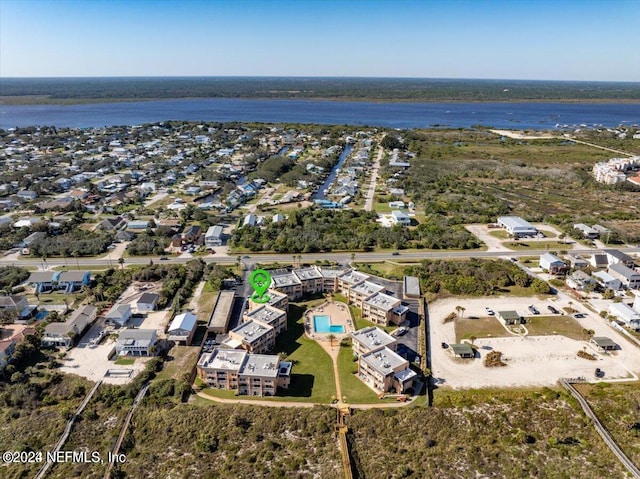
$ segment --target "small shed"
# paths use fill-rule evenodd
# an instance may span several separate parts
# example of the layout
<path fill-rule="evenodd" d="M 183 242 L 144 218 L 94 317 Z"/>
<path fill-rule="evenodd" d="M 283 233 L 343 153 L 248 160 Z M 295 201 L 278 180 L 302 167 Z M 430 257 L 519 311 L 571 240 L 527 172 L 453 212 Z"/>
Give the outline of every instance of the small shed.
<path fill-rule="evenodd" d="M 595 336 L 591 338 L 591 342 L 595 345 L 601 350 L 606 351 L 615 350 L 618 348 L 618 344 L 608 337 L 595 337 Z"/>
<path fill-rule="evenodd" d="M 524 318 L 516 311 L 498 311 L 497 314 L 498 318 L 502 320 L 505 325 L 521 324 L 524 322 Z"/>
<path fill-rule="evenodd" d="M 460 344 L 451 344 L 450 347 L 453 352 L 454 356 L 462 358 L 473 358 L 475 354 L 473 350 L 469 344 L 464 343 Z"/>

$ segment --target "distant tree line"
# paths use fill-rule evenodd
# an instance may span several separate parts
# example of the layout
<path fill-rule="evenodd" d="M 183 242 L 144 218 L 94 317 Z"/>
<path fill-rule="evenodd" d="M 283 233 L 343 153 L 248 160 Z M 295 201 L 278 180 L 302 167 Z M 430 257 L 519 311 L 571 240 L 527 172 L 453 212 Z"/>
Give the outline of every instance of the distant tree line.
<path fill-rule="evenodd" d="M 29 251 L 31 255 L 42 257 L 47 257 L 60 256 L 58 257 L 94 256 L 105 252 L 113 240 L 113 234 L 110 232 L 89 232 L 77 229 L 64 234 L 41 238 L 34 241 L 29 245 Z"/>

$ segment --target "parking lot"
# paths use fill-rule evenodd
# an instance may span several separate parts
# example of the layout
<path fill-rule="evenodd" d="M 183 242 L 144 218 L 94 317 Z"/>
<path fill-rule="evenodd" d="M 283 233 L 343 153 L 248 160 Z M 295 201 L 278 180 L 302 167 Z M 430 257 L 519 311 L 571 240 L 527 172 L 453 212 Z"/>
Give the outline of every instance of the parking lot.
<path fill-rule="evenodd" d="M 495 311 L 514 310 L 529 317 L 528 305 L 534 304 L 542 313 L 548 315 L 547 306 L 552 305 L 560 310 L 568 305 L 568 298 L 560 299 L 553 297 L 542 300 L 534 297 L 491 297 L 476 299 L 455 298 L 437 301 L 428 305 L 430 335 L 429 339 L 432 373 L 436 384 L 456 389 L 496 387 L 552 386 L 562 377 L 584 377 L 588 380 L 595 380 L 594 373 L 596 366 L 604 371 L 604 381 L 634 379 L 640 371 L 640 350 L 609 326 L 598 316 L 574 304 L 586 317 L 576 320 L 583 328 L 595 331 L 595 336 L 607 336 L 620 345 L 620 350 L 606 354 L 599 352 L 587 341 L 582 341 L 556 335 L 542 336 L 512 336 L 505 330 L 503 337 L 480 338 L 473 341 L 478 351 L 474 360 L 464 360 L 453 357 L 449 348 L 443 349 L 440 343 L 451 344 L 456 342 L 454 321 L 443 323 L 443 319 L 449 314 L 456 311 L 456 306 L 465 307 L 464 316 L 487 317 L 487 306 Z M 486 354 L 493 350 L 502 352 L 507 367 L 488 368 L 482 363 Z M 595 361 L 579 358 L 576 353 L 582 350 L 595 356 Z"/>

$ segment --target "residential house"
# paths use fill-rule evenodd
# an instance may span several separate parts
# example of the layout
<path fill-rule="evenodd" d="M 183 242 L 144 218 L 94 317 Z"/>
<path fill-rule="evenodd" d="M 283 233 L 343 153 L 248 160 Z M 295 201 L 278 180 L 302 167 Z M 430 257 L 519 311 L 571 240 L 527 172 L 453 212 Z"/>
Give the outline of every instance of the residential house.
<path fill-rule="evenodd" d="M 572 269 L 581 269 L 586 268 L 590 263 L 581 256 L 577 254 L 568 254 L 566 257 Z"/>
<path fill-rule="evenodd" d="M 636 289 L 640 288 L 640 272 L 634 270 L 628 267 L 621 263 L 616 263 L 609 266 L 608 273 L 615 278 L 619 279 L 624 287 L 630 289 Z"/>
<path fill-rule="evenodd" d="M 622 264 L 630 268 L 634 268 L 634 261 L 632 257 L 618 250 L 612 249 L 603 250 L 603 252 L 607 257 L 608 265 L 618 264 Z"/>
<path fill-rule="evenodd" d="M 580 223 L 578 224 L 574 224 L 574 229 L 578 230 L 581 234 L 583 238 L 588 239 L 597 239 L 600 235 L 598 231 L 591 227 L 585 224 Z"/>
<path fill-rule="evenodd" d="M 597 283 L 592 277 L 583 271 L 577 270 L 567 277 L 565 281 L 568 287 L 580 291 L 594 289 Z"/>
<path fill-rule="evenodd" d="M 26 201 L 30 201 L 35 199 L 38 195 L 35 191 L 29 190 L 21 190 L 15 195 L 22 199 Z"/>
<path fill-rule="evenodd" d="M 609 264 L 608 260 L 607 255 L 599 253 L 596 253 L 591 256 L 589 260 L 589 264 L 593 267 L 597 269 L 600 269 L 607 268 Z"/>
<path fill-rule="evenodd" d="M 170 341 L 174 341 L 177 343 L 184 343 L 186 346 L 190 345 L 197 326 L 197 317 L 193 314 L 189 312 L 185 312 L 175 316 L 168 328 L 167 333 L 167 339 Z"/>
<path fill-rule="evenodd" d="M 223 241 L 222 237 L 223 233 L 223 227 L 220 225 L 216 225 L 208 228 L 207 232 L 205 234 L 204 239 L 204 243 L 207 248 L 215 247 L 223 245 Z"/>
<path fill-rule="evenodd" d="M 0 311 L 14 312 L 19 314 L 20 313 L 29 307 L 28 300 L 26 296 L 14 295 L 8 295 L 4 296 L 0 296 Z"/>
<path fill-rule="evenodd" d="M 97 307 L 90 305 L 85 305 L 72 313 L 72 315 L 63 322 L 53 322 L 48 324 L 45 328 L 41 341 L 44 346 L 59 346 L 68 348 L 72 346 L 74 338 L 78 336 L 96 319 L 97 313 Z"/>
<path fill-rule="evenodd" d="M 190 225 L 185 228 L 181 236 L 183 244 L 194 244 L 199 245 L 203 244 L 202 228 L 198 225 Z"/>
<path fill-rule="evenodd" d="M 566 273 L 567 269 L 567 265 L 558 257 L 550 253 L 546 253 L 540 256 L 539 264 L 540 268 L 547 271 L 551 274 L 557 275 Z"/>
<path fill-rule="evenodd" d="M 115 216 L 117 217 L 106 218 L 101 221 L 95 226 L 95 230 L 108 231 L 116 231 L 122 227 L 126 224 L 126 220 L 119 216 Z"/>
<path fill-rule="evenodd" d="M 410 217 L 405 213 L 399 210 L 393 210 L 391 213 L 391 220 L 394 225 L 409 226 L 411 223 Z"/>
<path fill-rule="evenodd" d="M 127 242 L 132 240 L 135 238 L 135 234 L 132 232 L 123 230 L 119 230 L 116 234 L 114 238 L 116 242 Z"/>
<path fill-rule="evenodd" d="M 157 338 L 155 329 L 124 329 L 119 335 L 116 342 L 116 353 L 120 356 L 151 356 L 155 354 Z"/>
<path fill-rule="evenodd" d="M 355 271 L 350 270 L 341 275 L 337 277 L 337 292 L 348 297 L 350 289 L 370 278 L 368 275 Z"/>
<path fill-rule="evenodd" d="M 147 220 L 134 220 L 128 222 L 126 228 L 132 230 L 146 230 L 146 229 L 151 227 L 151 222 Z"/>
<path fill-rule="evenodd" d="M 628 327 L 635 330 L 640 330 L 640 312 L 636 311 L 627 305 L 623 303 L 611 303 L 609 307 L 609 314 L 626 325 Z"/>
<path fill-rule="evenodd" d="M 24 325 L 13 324 L 11 325 L 0 327 L 0 372 L 4 370 L 6 366 L 10 363 L 13 357 L 17 344 L 25 340 L 26 336 L 35 332 L 35 329 Z"/>
<path fill-rule="evenodd" d="M 618 279 L 603 271 L 597 271 L 592 274 L 592 276 L 601 288 L 606 289 L 610 289 L 614 291 L 619 291 L 622 287 L 622 282 Z"/>
<path fill-rule="evenodd" d="M 90 283 L 91 271 L 59 271 L 55 272 L 47 271 L 42 272 L 32 272 L 27 283 L 35 285 L 35 292 L 39 294 L 54 291 L 62 290 L 66 293 L 71 293 L 80 289 Z"/>
<path fill-rule="evenodd" d="M 105 316 L 107 323 L 113 324 L 122 327 L 128 322 L 131 316 L 131 307 L 129 304 L 125 304 L 115 303 L 111 308 Z"/>
<path fill-rule="evenodd" d="M 138 313 L 143 312 L 155 311 L 159 299 L 159 295 L 155 293 L 144 292 L 134 303 L 135 308 Z"/>

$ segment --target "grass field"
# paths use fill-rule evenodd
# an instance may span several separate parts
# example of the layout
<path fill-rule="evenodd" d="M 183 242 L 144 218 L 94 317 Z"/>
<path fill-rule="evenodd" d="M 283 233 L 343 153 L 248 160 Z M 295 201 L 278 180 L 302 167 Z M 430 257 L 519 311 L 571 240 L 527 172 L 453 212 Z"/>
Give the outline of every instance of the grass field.
<path fill-rule="evenodd" d="M 351 346 L 341 346 L 339 352 L 338 359 L 338 363 L 342 393 L 348 403 L 375 403 L 380 402 L 376 393 L 366 385 L 357 377 L 358 363 L 353 360 L 353 352 Z"/>
<path fill-rule="evenodd" d="M 212 311 L 215 300 L 219 292 L 213 290 L 207 281 L 198 300 L 198 312 L 197 317 L 199 322 L 207 322 Z"/>
<path fill-rule="evenodd" d="M 543 249 L 552 250 L 564 250 L 568 248 L 567 244 L 563 242 L 550 240 L 548 241 L 525 241 L 509 242 L 504 242 L 503 245 L 508 248 L 514 250 L 518 251 L 535 250 L 545 250 Z"/>
<path fill-rule="evenodd" d="M 163 364 L 163 370 L 156 374 L 160 378 L 168 379 L 172 378 L 177 380 L 181 380 L 185 374 L 189 374 L 193 369 L 198 359 L 198 353 L 200 348 L 197 346 L 184 346 L 176 345 L 170 350 L 166 359 Z"/>
<path fill-rule="evenodd" d="M 492 317 L 483 317 L 485 318 L 473 319 L 468 319 L 464 318 L 455 320 L 455 324 L 456 342 L 459 342 L 463 339 L 469 339 L 473 336 L 478 339 L 483 338 L 489 338 L 509 336 L 509 334 L 499 322 L 498 318 Z"/>
<path fill-rule="evenodd" d="M 589 337 L 581 326 L 571 317 L 567 315 L 556 315 L 552 316 L 538 316 L 528 317 L 526 325 L 530 335 L 535 336 L 554 335 L 559 334 L 577 340 L 587 340 Z"/>
<path fill-rule="evenodd" d="M 133 365 L 135 362 L 135 358 L 119 357 L 115 360 L 115 364 L 124 366 L 125 365 Z"/>

